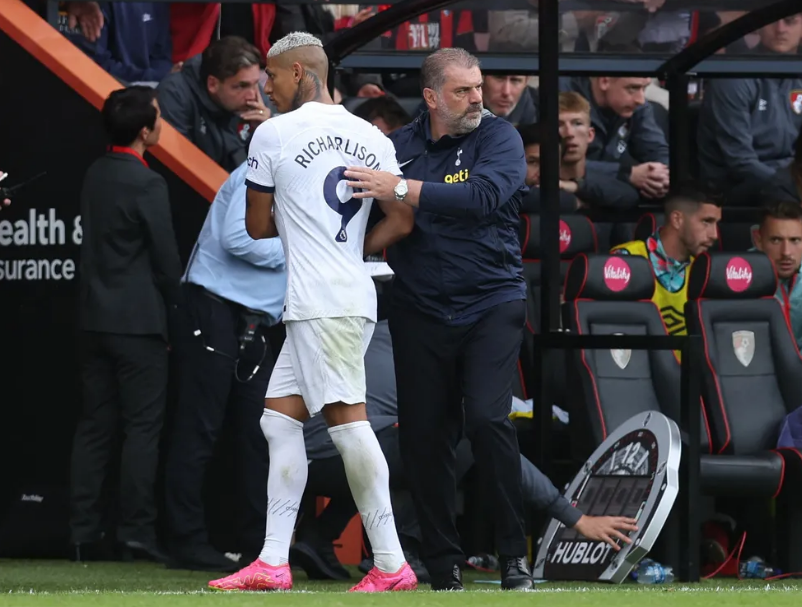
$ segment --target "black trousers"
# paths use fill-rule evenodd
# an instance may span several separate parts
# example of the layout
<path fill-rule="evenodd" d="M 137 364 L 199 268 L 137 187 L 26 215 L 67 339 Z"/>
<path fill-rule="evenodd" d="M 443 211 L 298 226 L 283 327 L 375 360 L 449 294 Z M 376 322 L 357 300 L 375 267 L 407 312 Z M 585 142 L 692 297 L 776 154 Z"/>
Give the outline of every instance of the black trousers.
<path fill-rule="evenodd" d="M 342 458 L 337 455 L 328 458 L 315 460 L 310 463 L 306 491 L 308 495 L 329 497 L 331 501 L 317 518 L 312 514 L 305 516 L 298 527 L 297 536 L 299 540 L 311 539 L 330 543 L 339 538 L 348 523 L 358 511 L 350 492 Z M 419 546 L 422 540 L 420 527 L 404 470 L 399 444 L 399 434 L 396 425 L 382 429 L 375 434 L 388 464 L 393 512 L 397 531 L 404 549 Z M 461 481 L 473 463 L 470 443 L 464 439 L 457 447 L 456 480 Z"/>
<path fill-rule="evenodd" d="M 109 470 L 118 431 L 122 430 L 122 448 L 120 470 L 118 540 L 154 543 L 156 539 L 155 525 L 156 511 L 154 492 L 159 454 L 159 440 L 163 425 L 168 378 L 168 346 L 160 335 L 131 335 L 85 332 L 81 336 L 81 378 L 83 386 L 83 411 L 74 437 L 71 464 L 71 538 L 73 542 L 87 543 L 99 540 L 102 530 L 102 489 Z"/>
<path fill-rule="evenodd" d="M 200 287 L 184 284 L 183 302 L 175 314 L 173 336 L 178 378 L 178 399 L 165 469 L 165 500 L 170 541 L 174 547 L 209 543 L 203 500 L 204 479 L 227 414 L 231 415 L 237 439 L 236 468 L 238 475 L 234 480 L 241 493 L 241 512 L 231 514 L 238 526 L 243 550 L 251 551 L 260 548 L 264 536 L 267 500 L 268 449 L 260 425 L 266 391 L 274 361 L 266 327 L 260 327 L 253 342 L 239 355 L 240 307 L 212 296 Z M 224 492 L 232 491 L 231 478 L 211 481 Z M 256 365 L 260 365 L 255 375 L 246 382 Z"/>
<path fill-rule="evenodd" d="M 521 466 L 515 429 L 508 416 L 511 410 L 512 383 L 522 340 L 525 317 L 525 301 L 521 300 L 498 305 L 488 310 L 473 325 L 449 326 L 411 310 L 391 307 L 388 320 L 392 338 L 397 386 L 400 446 L 405 471 L 416 506 L 422 533 L 421 556 L 432 576 L 446 575 L 465 560 L 456 526 L 456 505 L 455 450 L 463 432 L 471 443 L 476 462 L 477 482 L 493 505 L 496 548 L 500 555 L 516 557 L 527 555 L 521 482 Z"/>

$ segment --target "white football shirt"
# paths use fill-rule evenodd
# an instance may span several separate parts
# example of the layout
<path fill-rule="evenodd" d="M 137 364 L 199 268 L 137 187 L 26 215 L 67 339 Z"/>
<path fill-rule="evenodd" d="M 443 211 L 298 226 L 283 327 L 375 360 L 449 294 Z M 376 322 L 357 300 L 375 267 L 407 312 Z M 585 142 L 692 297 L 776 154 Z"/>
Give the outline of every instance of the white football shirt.
<path fill-rule="evenodd" d="M 348 316 L 364 317 L 376 322 L 377 306 L 375 285 L 363 260 L 364 238 L 373 199 L 356 199 L 343 174 L 347 166 L 361 166 L 401 175 L 392 142 L 376 127 L 347 111 L 343 106 L 308 102 L 296 110 L 270 119 L 257 128 L 250 143 L 246 184 L 249 188 L 274 194 L 274 213 L 287 264 L 287 287 L 283 319 L 289 321 Z"/>

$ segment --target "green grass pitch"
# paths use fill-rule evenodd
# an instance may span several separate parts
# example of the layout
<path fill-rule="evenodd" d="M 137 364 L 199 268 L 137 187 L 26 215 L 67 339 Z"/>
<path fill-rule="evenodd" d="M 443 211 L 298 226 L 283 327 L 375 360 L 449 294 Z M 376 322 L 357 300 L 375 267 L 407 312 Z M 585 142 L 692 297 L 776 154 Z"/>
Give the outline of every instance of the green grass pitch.
<path fill-rule="evenodd" d="M 219 593 L 206 590 L 206 582 L 216 577 L 212 574 L 171 570 L 149 563 L 101 563 L 81 564 L 64 561 L 36 561 L 0 560 L 0 607 L 74 606 L 99 607 L 286 607 L 337 607 L 349 605 L 370 605 L 400 607 L 461 607 L 534 604 L 552 607 L 646 607 L 667 605 L 685 607 L 722 605 L 721 607 L 759 606 L 774 607 L 799 607 L 802 581 L 750 582 L 722 579 L 692 585 L 678 584 L 658 586 L 545 583 L 536 585 L 536 591 L 524 593 L 501 592 L 497 585 L 484 583 L 497 578 L 489 574 L 468 573 L 465 577 L 466 593 L 434 593 L 424 590 L 413 593 L 394 593 L 378 595 L 362 595 L 346 594 L 350 584 L 308 581 L 302 573 L 294 572 L 295 590 L 288 593 Z M 354 569 L 352 585 L 361 575 Z"/>

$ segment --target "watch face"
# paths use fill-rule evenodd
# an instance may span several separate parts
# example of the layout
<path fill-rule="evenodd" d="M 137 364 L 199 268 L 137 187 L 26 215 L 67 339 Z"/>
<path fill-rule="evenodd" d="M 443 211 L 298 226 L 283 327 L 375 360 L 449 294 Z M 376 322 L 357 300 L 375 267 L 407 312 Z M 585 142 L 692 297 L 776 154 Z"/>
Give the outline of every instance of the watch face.
<path fill-rule="evenodd" d="M 395 191 L 397 194 L 402 196 L 406 194 L 408 190 L 408 187 L 406 183 L 402 181 L 396 186 Z"/>

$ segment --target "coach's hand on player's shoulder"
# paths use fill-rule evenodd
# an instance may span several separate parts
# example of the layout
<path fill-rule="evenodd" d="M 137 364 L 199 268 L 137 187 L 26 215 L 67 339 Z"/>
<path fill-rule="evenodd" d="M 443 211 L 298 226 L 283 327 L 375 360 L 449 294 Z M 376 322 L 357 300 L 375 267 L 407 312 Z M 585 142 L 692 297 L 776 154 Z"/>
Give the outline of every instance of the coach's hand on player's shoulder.
<path fill-rule="evenodd" d="M 348 167 L 344 174 L 347 179 L 348 177 L 347 185 L 355 189 L 354 198 L 362 199 L 367 198 L 374 198 L 380 200 L 395 200 L 395 188 L 401 180 L 401 178 L 391 173 L 383 171 L 378 171 L 363 167 Z"/>
<path fill-rule="evenodd" d="M 241 119 L 252 124 L 257 125 L 269 119 L 271 115 L 270 109 L 266 107 L 260 95 L 257 95 L 256 100 L 248 102 L 249 109 L 240 115 Z"/>
<path fill-rule="evenodd" d="M 586 538 L 590 540 L 603 541 L 612 546 L 616 550 L 620 550 L 620 546 L 615 543 L 618 539 L 630 545 L 633 541 L 622 532 L 637 531 L 636 520 L 631 518 L 611 516 L 594 516 L 582 515 L 578 522 L 575 524 L 574 529 Z"/>

